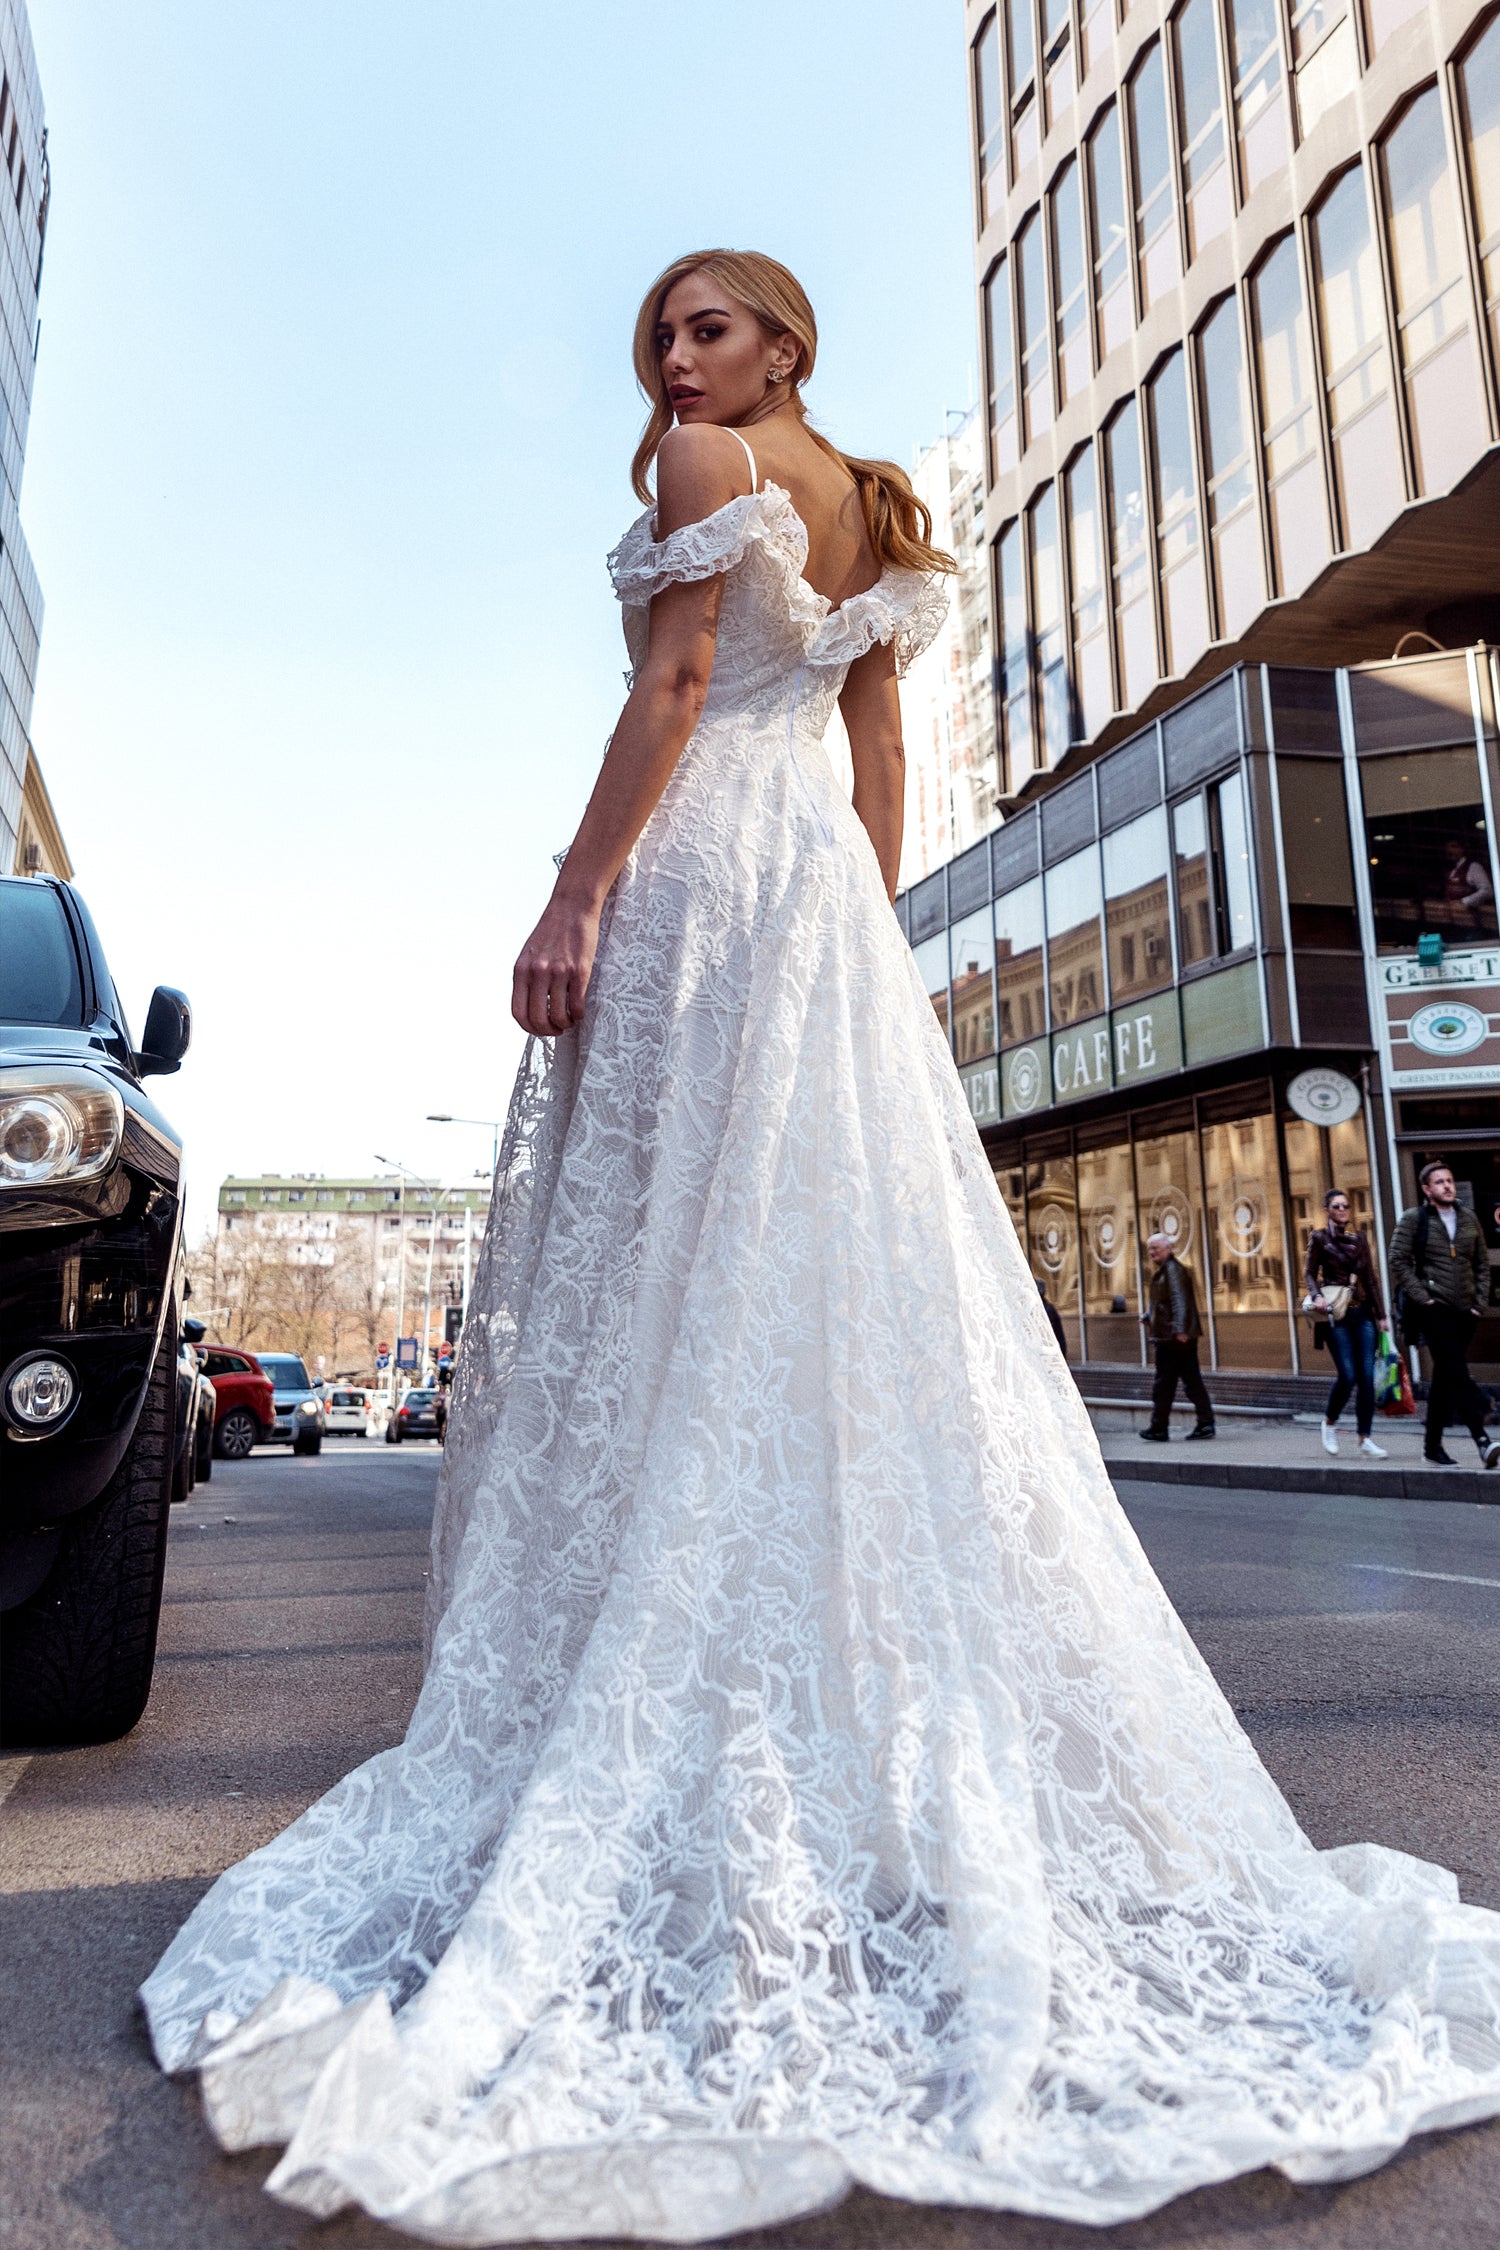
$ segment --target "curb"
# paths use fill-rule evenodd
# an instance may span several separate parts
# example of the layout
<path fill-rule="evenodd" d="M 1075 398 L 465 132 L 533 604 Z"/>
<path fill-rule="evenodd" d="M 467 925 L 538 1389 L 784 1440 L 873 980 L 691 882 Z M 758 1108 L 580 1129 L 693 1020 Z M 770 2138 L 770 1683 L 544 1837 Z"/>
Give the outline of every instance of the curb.
<path fill-rule="evenodd" d="M 1214 1488 L 1380 1498 L 1418 1502 L 1459 1502 L 1500 1506 L 1500 1472 L 1423 1469 L 1363 1470 L 1204 1461 L 1196 1458 L 1190 1462 L 1112 1458 L 1105 1454 L 1103 1462 L 1112 1482 L 1142 1482 Z"/>

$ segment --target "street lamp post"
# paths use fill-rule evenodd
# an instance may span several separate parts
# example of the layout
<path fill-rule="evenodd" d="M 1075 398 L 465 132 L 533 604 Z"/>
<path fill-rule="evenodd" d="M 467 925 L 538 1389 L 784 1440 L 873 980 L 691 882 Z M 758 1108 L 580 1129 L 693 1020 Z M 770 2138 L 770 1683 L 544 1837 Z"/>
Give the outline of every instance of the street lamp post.
<path fill-rule="evenodd" d="M 503 1121 L 460 1117 L 447 1113 L 427 1113 L 427 1122 L 449 1122 L 488 1127 L 492 1133 L 492 1152 L 491 1181 L 498 1166 L 499 1141 Z"/>

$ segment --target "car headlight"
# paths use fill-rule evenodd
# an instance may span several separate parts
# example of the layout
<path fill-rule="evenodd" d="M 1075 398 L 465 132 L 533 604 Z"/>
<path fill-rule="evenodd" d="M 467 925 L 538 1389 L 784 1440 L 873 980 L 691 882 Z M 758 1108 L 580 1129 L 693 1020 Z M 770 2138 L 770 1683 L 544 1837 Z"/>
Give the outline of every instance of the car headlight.
<path fill-rule="evenodd" d="M 88 1181 L 108 1171 L 119 1153 L 124 1129 L 124 1103 L 118 1090 L 106 1077 L 85 1069 L 0 1071 L 0 1189 Z"/>
<path fill-rule="evenodd" d="M 302 1415 L 315 1415 L 318 1411 L 317 1401 L 310 1399 L 304 1399 L 300 1404 L 298 1410 Z"/>

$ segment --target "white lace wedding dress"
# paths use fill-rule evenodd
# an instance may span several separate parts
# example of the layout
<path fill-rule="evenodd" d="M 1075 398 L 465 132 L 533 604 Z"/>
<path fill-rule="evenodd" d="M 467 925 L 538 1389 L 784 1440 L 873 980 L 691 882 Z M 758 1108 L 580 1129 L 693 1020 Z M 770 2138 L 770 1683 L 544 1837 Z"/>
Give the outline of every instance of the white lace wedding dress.
<path fill-rule="evenodd" d="M 531 1053 L 516 1092 L 461 1368 L 435 1527 L 430 1664 L 409 1733 L 213 1886 L 143 1989 L 161 2063 L 199 2068 L 212 2125 L 228 2147 L 287 2142 L 271 2190 L 319 2215 L 354 2201 L 419 2238 L 464 2245 L 606 2236 L 696 2242 L 826 2206 L 856 2181 L 892 2196 L 1110 2222 L 1261 2164 L 1316 2182 L 1373 2168 L 1413 2132 L 1500 2111 L 1500 1917 L 1461 1905 L 1447 1873 L 1369 1844 L 1318 1854 L 1302 1835 L 1159 1587 L 1108 1483 L 865 836 L 819 745 L 848 664 L 879 639 L 906 661 L 937 628 L 942 590 L 896 569 L 835 612 L 802 578 L 807 536 L 785 492 L 769 485 L 658 543 L 643 517 L 610 559 L 636 657 L 656 589 L 724 572 L 723 616 L 706 712 L 614 893 L 582 1032 Z"/>

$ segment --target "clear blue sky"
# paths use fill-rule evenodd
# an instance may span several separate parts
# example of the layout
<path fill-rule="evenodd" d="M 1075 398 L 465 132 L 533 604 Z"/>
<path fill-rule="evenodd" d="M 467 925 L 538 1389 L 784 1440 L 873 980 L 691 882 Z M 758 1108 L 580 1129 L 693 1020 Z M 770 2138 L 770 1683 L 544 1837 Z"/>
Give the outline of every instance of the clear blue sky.
<path fill-rule="evenodd" d="M 488 1159 L 488 1135 L 423 1125 L 430 1109 L 503 1116 L 520 1043 L 508 1016 L 509 970 L 575 823 L 621 697 L 622 643 L 602 559 L 634 512 L 627 466 L 643 410 L 628 365 L 633 312 L 654 271 L 683 249 L 719 242 L 771 251 L 800 273 L 818 310 L 823 345 L 809 403 L 846 448 L 908 459 L 971 394 L 974 359 L 962 16 L 956 0 L 583 0 L 534 8 L 462 0 L 130 0 L 31 0 L 54 172 L 37 379 L 22 512 L 47 599 L 34 735 L 67 839 L 138 1027 L 153 982 L 180 983 L 195 1005 L 195 1048 L 162 1099 L 188 1137 L 196 1235 L 224 1171 L 369 1169 L 376 1149 L 423 1169 L 465 1170 Z"/>

